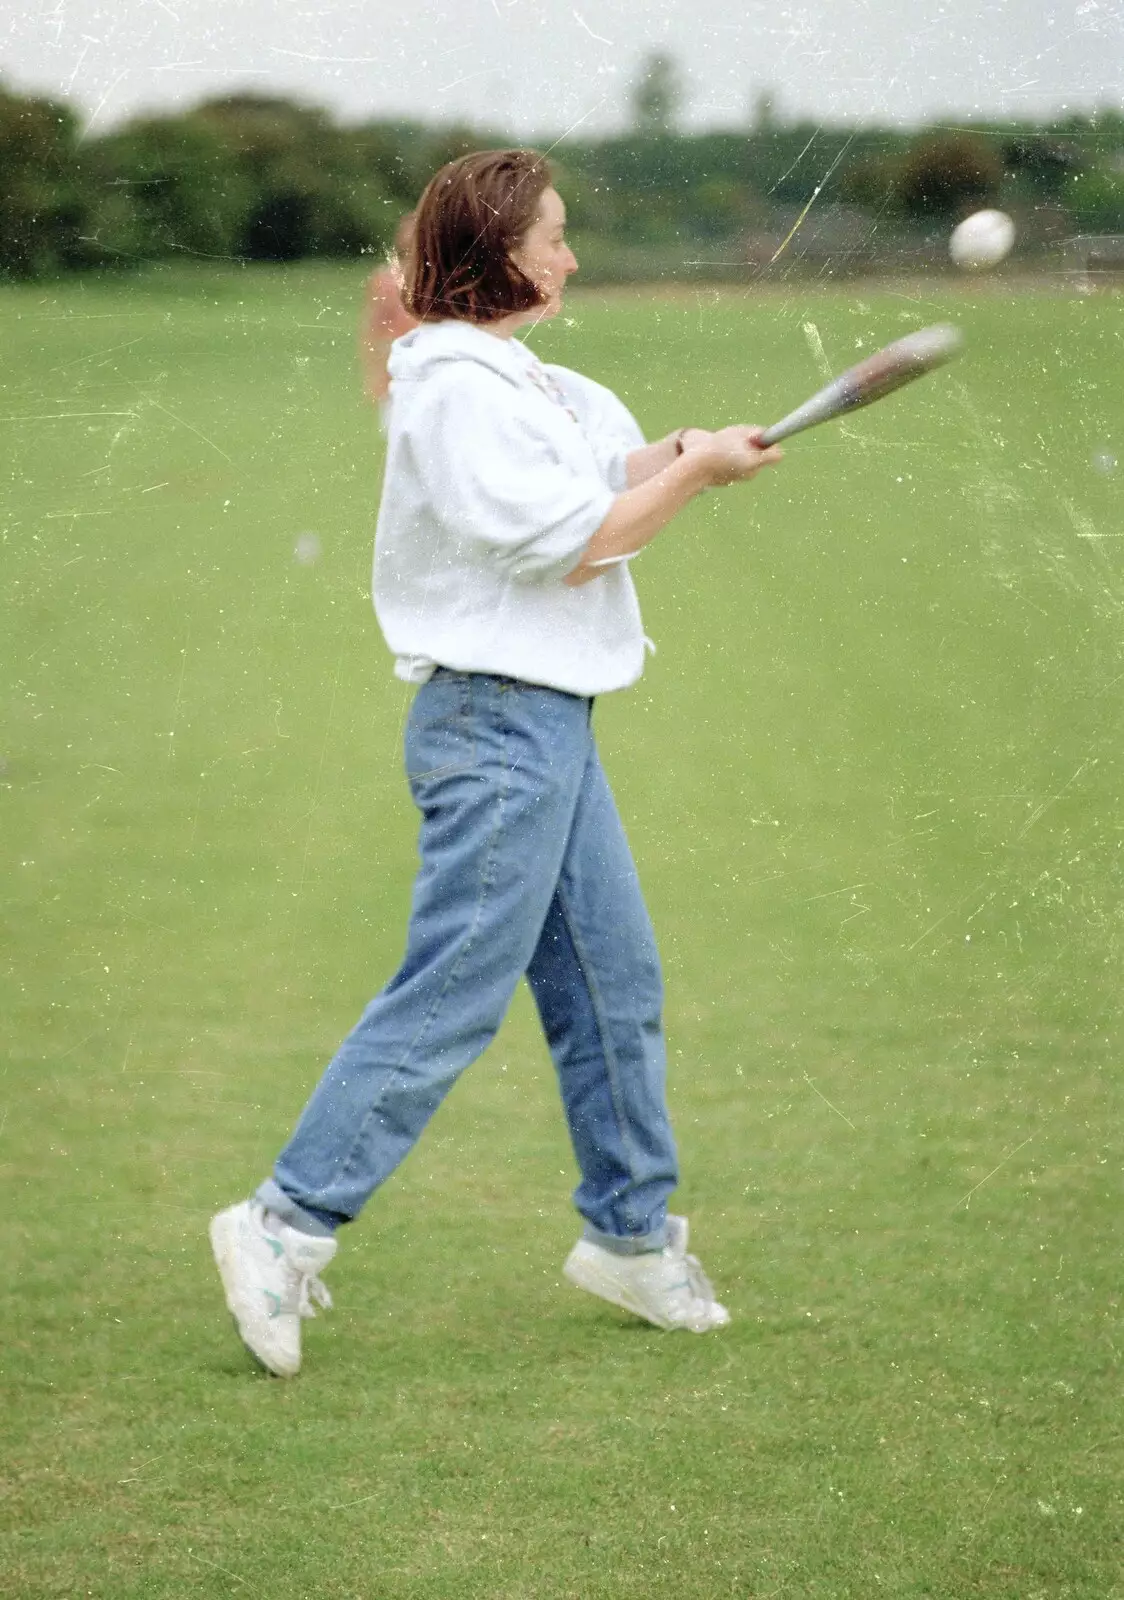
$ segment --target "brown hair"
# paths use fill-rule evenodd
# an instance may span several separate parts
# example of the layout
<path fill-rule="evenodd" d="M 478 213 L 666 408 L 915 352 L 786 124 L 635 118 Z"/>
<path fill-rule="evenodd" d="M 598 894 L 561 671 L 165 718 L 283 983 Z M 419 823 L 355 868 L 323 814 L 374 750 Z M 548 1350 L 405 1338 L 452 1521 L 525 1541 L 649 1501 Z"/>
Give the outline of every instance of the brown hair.
<path fill-rule="evenodd" d="M 543 304 L 543 295 L 509 257 L 538 215 L 539 201 L 553 180 L 545 159 L 532 150 L 513 149 L 472 153 L 442 167 L 424 190 L 415 213 L 415 228 L 403 297 L 407 309 L 422 322 L 455 318 L 483 324 Z"/>

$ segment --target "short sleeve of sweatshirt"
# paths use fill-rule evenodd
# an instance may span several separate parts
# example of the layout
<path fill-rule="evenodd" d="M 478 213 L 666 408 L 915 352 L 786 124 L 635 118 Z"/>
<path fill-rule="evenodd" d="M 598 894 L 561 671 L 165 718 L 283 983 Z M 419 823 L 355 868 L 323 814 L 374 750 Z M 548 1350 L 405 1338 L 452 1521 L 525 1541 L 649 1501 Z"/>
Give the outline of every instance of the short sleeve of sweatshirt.
<path fill-rule="evenodd" d="M 547 369 L 562 389 L 579 418 L 606 482 L 617 494 L 627 488 L 627 457 L 633 451 L 643 447 L 646 441 L 638 423 L 622 402 L 606 387 L 565 367 L 551 365 Z"/>
<path fill-rule="evenodd" d="M 418 470 L 434 512 L 450 533 L 517 579 L 535 582 L 566 576 L 610 510 L 615 494 L 591 460 L 588 471 L 573 464 L 554 429 L 573 429 L 573 422 L 560 407 L 557 422 L 527 406 L 525 394 L 498 374 L 466 363 L 455 363 L 447 375 L 432 379 L 422 427 L 411 430 Z"/>

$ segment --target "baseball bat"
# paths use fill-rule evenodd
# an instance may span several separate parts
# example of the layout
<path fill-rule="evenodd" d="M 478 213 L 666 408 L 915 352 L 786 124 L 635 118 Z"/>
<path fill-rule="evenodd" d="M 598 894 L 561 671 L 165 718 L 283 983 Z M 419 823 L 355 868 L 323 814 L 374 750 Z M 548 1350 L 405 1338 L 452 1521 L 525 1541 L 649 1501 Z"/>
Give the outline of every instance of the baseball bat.
<path fill-rule="evenodd" d="M 906 384 L 944 364 L 959 352 L 962 342 L 960 332 L 952 325 L 938 324 L 917 331 L 884 347 L 834 379 L 800 406 L 763 432 L 760 437 L 761 446 L 766 447 L 799 432 L 879 400 Z"/>

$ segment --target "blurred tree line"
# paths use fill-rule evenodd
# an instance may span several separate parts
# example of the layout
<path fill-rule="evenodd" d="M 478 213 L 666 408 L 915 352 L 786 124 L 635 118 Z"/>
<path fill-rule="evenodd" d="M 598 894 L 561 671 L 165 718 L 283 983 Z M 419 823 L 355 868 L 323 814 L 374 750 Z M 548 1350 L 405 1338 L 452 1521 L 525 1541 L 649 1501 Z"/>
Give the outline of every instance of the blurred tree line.
<path fill-rule="evenodd" d="M 397 223 L 438 165 L 471 149 L 511 142 L 493 131 L 389 119 L 342 127 L 322 110 L 276 97 L 242 94 L 209 100 L 189 111 L 142 117 L 106 134 L 84 136 L 77 115 L 68 106 L 0 87 L 0 276 L 24 280 L 72 269 L 128 265 L 174 255 L 272 261 L 383 252 Z M 553 156 L 575 234 L 628 247 L 740 240 L 776 225 L 779 216 L 810 201 L 862 218 L 883 234 L 946 226 L 980 205 L 1000 204 L 1024 223 L 1041 215 L 1054 219 L 1053 232 L 1124 232 L 1124 113 L 1109 111 L 1037 125 L 906 131 L 880 128 L 838 129 L 782 120 L 769 93 L 759 95 L 746 130 L 686 133 L 678 125 L 681 93 L 674 61 L 660 53 L 649 57 L 632 92 L 632 126 L 626 134 L 568 143 Z"/>

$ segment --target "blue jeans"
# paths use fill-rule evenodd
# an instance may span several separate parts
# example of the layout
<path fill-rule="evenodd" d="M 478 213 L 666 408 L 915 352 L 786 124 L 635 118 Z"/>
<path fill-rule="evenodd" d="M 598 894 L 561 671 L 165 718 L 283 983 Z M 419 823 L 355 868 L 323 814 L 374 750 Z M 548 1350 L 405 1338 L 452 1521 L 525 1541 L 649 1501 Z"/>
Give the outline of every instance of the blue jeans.
<path fill-rule="evenodd" d="M 624 1254 L 663 1246 L 668 1199 L 677 1181 L 676 1153 L 666 1107 L 661 975 L 655 941 L 626 838 L 592 737 L 590 700 L 508 679 L 439 669 L 414 697 L 406 732 L 406 764 L 412 795 L 421 813 L 419 869 L 402 967 L 366 1010 L 325 1071 L 259 1199 L 297 1228 L 320 1233 L 352 1218 L 410 1150 L 457 1077 L 493 1040 L 521 976 L 527 975 L 555 1065 L 581 1181 L 573 1196 L 589 1236 Z"/>

